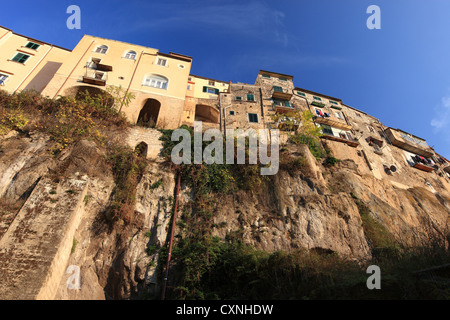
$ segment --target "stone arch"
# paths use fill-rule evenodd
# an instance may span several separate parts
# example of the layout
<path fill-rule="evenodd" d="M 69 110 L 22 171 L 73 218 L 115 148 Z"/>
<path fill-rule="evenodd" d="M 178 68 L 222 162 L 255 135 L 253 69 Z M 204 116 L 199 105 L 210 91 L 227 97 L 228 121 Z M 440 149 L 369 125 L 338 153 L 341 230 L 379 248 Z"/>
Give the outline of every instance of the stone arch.
<path fill-rule="evenodd" d="M 65 96 L 71 97 L 77 100 L 84 100 L 87 94 L 88 95 L 93 98 L 101 99 L 102 104 L 110 107 L 114 107 L 114 98 L 107 92 L 99 88 L 91 86 L 77 86 L 69 88 L 65 92 Z"/>
<path fill-rule="evenodd" d="M 138 118 L 137 123 L 139 126 L 148 127 L 153 128 L 151 127 L 156 127 L 158 120 L 161 107 L 161 103 L 158 100 L 151 98 L 145 101 L 144 105 L 141 110 Z"/>
<path fill-rule="evenodd" d="M 149 147 L 147 143 L 143 141 L 142 141 L 135 147 L 135 151 L 138 155 L 139 156 L 146 158 L 148 154 L 148 151 Z"/>
<path fill-rule="evenodd" d="M 195 121 L 202 121 L 202 122 L 218 124 L 220 120 L 220 114 L 218 110 L 214 107 L 207 105 L 197 104 L 195 110 Z"/>

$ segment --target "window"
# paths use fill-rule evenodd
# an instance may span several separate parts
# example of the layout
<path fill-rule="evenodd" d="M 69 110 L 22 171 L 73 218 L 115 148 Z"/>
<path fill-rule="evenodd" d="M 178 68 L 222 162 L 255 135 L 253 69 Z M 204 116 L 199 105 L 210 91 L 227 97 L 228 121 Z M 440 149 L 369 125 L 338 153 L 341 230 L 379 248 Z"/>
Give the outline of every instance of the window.
<path fill-rule="evenodd" d="M 215 81 L 209 81 L 208 84 L 209 85 L 211 86 L 215 86 Z"/>
<path fill-rule="evenodd" d="M 97 47 L 96 51 L 94 52 L 102 54 L 106 54 L 108 50 L 108 46 L 104 45 Z"/>
<path fill-rule="evenodd" d="M 219 93 L 219 89 L 208 87 L 204 86 L 203 88 L 203 92 L 205 93 L 214 94 L 218 95 Z"/>
<path fill-rule="evenodd" d="M 369 131 L 372 133 L 376 132 L 375 131 L 373 127 L 372 126 L 368 126 Z"/>
<path fill-rule="evenodd" d="M 30 57 L 31 56 L 21 53 L 17 53 L 15 57 L 11 60 L 19 63 L 25 63 Z"/>
<path fill-rule="evenodd" d="M 321 126 L 321 127 L 323 134 L 332 135 L 334 135 L 332 130 L 330 126 L 324 125 Z"/>
<path fill-rule="evenodd" d="M 188 77 L 188 81 L 191 81 L 192 83 L 192 77 Z"/>
<path fill-rule="evenodd" d="M 240 96 L 236 96 L 235 100 L 236 99 L 238 101 L 242 101 L 242 97 Z"/>
<path fill-rule="evenodd" d="M 235 114 L 235 111 L 229 111 L 229 115 L 232 116 L 236 115 Z"/>
<path fill-rule="evenodd" d="M 291 107 L 291 105 L 289 101 L 283 100 L 274 100 L 274 105 L 279 106 Z"/>
<path fill-rule="evenodd" d="M 341 113 L 340 112 L 336 112 L 335 114 L 338 119 L 343 119 L 343 117 Z"/>
<path fill-rule="evenodd" d="M 134 60 L 136 59 L 137 53 L 134 51 L 130 51 L 128 52 L 127 52 L 124 58 Z"/>
<path fill-rule="evenodd" d="M 258 115 L 253 113 L 250 113 L 248 114 L 249 118 L 249 122 L 252 123 L 258 123 Z"/>
<path fill-rule="evenodd" d="M 160 76 L 153 75 L 145 78 L 144 83 L 143 85 L 156 88 L 167 90 L 169 81 L 167 78 Z"/>
<path fill-rule="evenodd" d="M 95 72 L 95 79 L 102 80 L 103 80 L 103 78 L 105 74 L 102 72 Z"/>
<path fill-rule="evenodd" d="M 247 94 L 247 101 L 255 101 L 254 95 L 252 94 Z"/>
<path fill-rule="evenodd" d="M 4 86 L 9 77 L 8 75 L 0 73 L 0 86 Z"/>
<path fill-rule="evenodd" d="M 191 85 L 188 85 L 187 88 L 187 90 L 191 90 Z"/>
<path fill-rule="evenodd" d="M 271 76 L 266 74 L 262 74 L 262 77 L 265 78 L 269 78 L 270 80 Z"/>
<path fill-rule="evenodd" d="M 40 46 L 41 45 L 32 42 L 28 42 L 25 47 L 28 48 L 35 50 L 37 50 Z"/>
<path fill-rule="evenodd" d="M 159 58 L 158 57 L 157 64 L 158 65 L 166 67 L 167 65 L 167 59 Z"/>
<path fill-rule="evenodd" d="M 318 97 L 314 96 L 313 98 L 315 99 L 313 100 L 322 101 L 322 99 Z"/>
<path fill-rule="evenodd" d="M 97 69 L 98 64 L 100 64 L 101 60 L 101 59 L 96 58 L 92 58 L 90 63 L 89 64 L 89 68 L 93 69 Z"/>
<path fill-rule="evenodd" d="M 286 78 L 280 77 L 279 80 L 284 81 L 288 81 Z"/>
<path fill-rule="evenodd" d="M 329 101 L 331 104 L 338 105 L 338 103 L 332 100 Z"/>
<path fill-rule="evenodd" d="M 301 96 L 306 97 L 306 95 L 304 93 L 297 91 L 297 94 Z"/>
<path fill-rule="evenodd" d="M 283 91 L 282 87 L 278 86 L 273 86 L 273 90 L 277 92 L 283 92 Z"/>

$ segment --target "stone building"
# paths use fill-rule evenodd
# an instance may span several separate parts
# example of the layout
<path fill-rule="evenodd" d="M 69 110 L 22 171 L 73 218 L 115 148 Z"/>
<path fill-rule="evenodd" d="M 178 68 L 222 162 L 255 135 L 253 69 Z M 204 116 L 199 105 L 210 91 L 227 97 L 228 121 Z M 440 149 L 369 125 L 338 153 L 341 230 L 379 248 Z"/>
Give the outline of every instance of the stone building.
<path fill-rule="evenodd" d="M 204 77 L 196 76 L 191 74 L 188 79 L 185 103 L 182 123 L 192 127 L 194 126 L 194 121 L 202 121 L 204 128 L 221 128 L 220 121 L 221 117 L 220 108 L 221 95 L 229 91 L 229 83 L 222 81 Z"/>

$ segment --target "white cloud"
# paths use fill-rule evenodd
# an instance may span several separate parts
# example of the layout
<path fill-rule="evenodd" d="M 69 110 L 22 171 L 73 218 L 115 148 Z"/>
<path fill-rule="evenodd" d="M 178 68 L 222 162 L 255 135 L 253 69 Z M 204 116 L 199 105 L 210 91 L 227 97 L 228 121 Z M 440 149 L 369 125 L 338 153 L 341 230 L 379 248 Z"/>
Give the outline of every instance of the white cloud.
<path fill-rule="evenodd" d="M 434 129 L 434 133 L 444 133 L 449 140 L 450 138 L 450 95 L 442 98 L 440 104 L 435 108 L 435 112 L 436 112 L 435 116 L 431 121 L 431 125 Z"/>
<path fill-rule="evenodd" d="M 128 32 L 155 28 L 159 29 L 167 27 L 179 28 L 181 31 L 184 26 L 195 26 L 199 28 L 208 29 L 215 31 L 219 34 L 230 36 L 245 36 L 277 42 L 287 47 L 289 40 L 289 36 L 284 25 L 285 14 L 279 10 L 274 10 L 265 3 L 258 1 L 229 1 L 224 4 L 210 1 L 201 1 L 197 3 L 186 1 L 185 3 L 181 2 L 175 3 L 166 3 L 158 7 L 160 13 L 157 17 L 150 13 L 150 17 L 137 17 L 127 29 Z M 147 7 L 142 7 L 143 12 Z"/>

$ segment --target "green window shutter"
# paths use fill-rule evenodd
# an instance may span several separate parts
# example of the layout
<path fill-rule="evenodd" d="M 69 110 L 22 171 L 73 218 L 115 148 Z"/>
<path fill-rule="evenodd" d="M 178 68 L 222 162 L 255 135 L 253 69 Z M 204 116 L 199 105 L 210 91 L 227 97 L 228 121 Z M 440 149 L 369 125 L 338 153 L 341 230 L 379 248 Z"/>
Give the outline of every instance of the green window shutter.
<path fill-rule="evenodd" d="M 247 94 L 247 101 L 255 101 L 254 96 L 253 94 Z"/>
<path fill-rule="evenodd" d="M 287 107 L 291 107 L 290 102 L 289 101 L 285 101 L 285 106 Z"/>
<path fill-rule="evenodd" d="M 318 101 L 322 101 L 322 99 L 318 97 L 314 96 L 313 98 Z"/>
<path fill-rule="evenodd" d="M 215 94 L 219 95 L 217 94 L 219 94 L 219 89 L 215 89 Z"/>
<path fill-rule="evenodd" d="M 258 115 L 256 114 L 250 113 L 248 114 L 249 118 L 249 122 L 252 123 L 257 123 L 258 121 Z"/>
<path fill-rule="evenodd" d="M 21 63 L 25 63 L 28 59 L 30 56 L 20 53 L 19 53 L 11 60 L 13 61 Z"/>
<path fill-rule="evenodd" d="M 323 103 L 318 103 L 320 102 L 313 101 L 311 104 L 311 105 L 316 106 L 322 108 L 325 106 Z"/>
<path fill-rule="evenodd" d="M 26 47 L 31 49 L 36 50 L 40 47 L 40 45 L 32 42 L 28 42 L 26 46 Z"/>
<path fill-rule="evenodd" d="M 303 93 L 298 91 L 297 94 L 304 97 L 307 96 Z"/>
<path fill-rule="evenodd" d="M 282 87 L 277 86 L 273 86 L 274 91 L 280 92 L 284 92 L 283 91 Z"/>
<path fill-rule="evenodd" d="M 203 88 L 203 92 L 206 93 L 208 88 L 205 86 Z"/>

